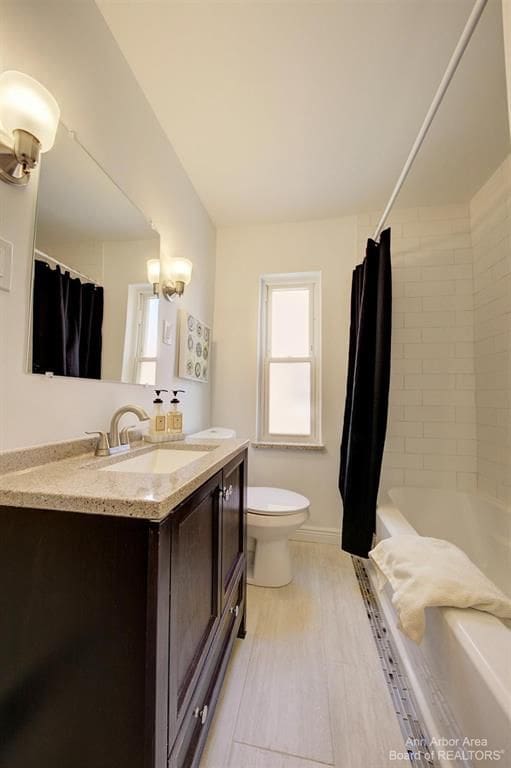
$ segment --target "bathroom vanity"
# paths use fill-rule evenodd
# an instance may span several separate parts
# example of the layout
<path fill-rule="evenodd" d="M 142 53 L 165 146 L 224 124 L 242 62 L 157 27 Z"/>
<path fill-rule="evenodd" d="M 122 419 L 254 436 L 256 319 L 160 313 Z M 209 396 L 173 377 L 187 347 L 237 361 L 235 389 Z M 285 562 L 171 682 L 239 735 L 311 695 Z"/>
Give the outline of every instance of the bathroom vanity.
<path fill-rule="evenodd" d="M 96 458 L 73 443 L 51 449 L 58 460 L 41 459 L 43 448 L 0 455 L 0 768 L 183 768 L 198 765 L 234 641 L 245 634 L 246 572 L 246 441 L 227 440 L 205 445 L 188 442 L 170 444 L 173 450 L 192 451 L 201 455 L 171 473 L 160 469 L 161 463 L 143 458 L 156 449 L 141 444 L 126 457 Z M 124 472 L 121 463 L 139 455 L 143 462 Z"/>

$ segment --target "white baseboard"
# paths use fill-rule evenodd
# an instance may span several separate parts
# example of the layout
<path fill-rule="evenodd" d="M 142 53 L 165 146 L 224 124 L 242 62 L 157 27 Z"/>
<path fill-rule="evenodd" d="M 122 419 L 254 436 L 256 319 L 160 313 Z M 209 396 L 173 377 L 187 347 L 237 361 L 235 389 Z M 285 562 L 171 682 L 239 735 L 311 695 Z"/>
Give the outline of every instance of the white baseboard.
<path fill-rule="evenodd" d="M 339 529 L 335 528 L 308 526 L 303 526 L 296 531 L 291 538 L 292 540 L 315 543 L 340 545 L 340 533 Z"/>

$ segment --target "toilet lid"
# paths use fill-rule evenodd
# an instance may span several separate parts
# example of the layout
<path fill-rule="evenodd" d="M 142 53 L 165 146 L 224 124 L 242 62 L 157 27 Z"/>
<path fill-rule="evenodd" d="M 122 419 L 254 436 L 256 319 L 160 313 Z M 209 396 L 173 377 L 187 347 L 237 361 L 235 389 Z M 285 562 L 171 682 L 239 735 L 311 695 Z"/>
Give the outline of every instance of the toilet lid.
<path fill-rule="evenodd" d="M 292 514 L 309 508 L 310 501 L 304 496 L 295 492 L 283 489 L 266 487 L 248 487 L 247 492 L 247 507 L 248 511 L 255 514 L 274 515 L 281 515 Z"/>

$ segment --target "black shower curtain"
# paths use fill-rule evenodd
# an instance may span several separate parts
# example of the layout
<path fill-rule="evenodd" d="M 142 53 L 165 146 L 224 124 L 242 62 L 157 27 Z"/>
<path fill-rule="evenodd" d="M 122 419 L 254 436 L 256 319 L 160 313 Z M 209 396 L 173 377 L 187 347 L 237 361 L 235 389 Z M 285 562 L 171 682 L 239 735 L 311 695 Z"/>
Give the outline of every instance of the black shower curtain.
<path fill-rule="evenodd" d="M 386 430 L 390 373 L 392 288 L 390 242 L 390 228 L 381 233 L 380 243 L 368 239 L 365 261 L 354 270 L 352 284 L 349 356 L 344 421 L 341 448 L 339 487 L 343 501 L 342 549 L 352 554 L 367 558 L 375 528 L 376 508 Z"/>
<path fill-rule="evenodd" d="M 36 260 L 34 272 L 33 315 L 33 373 L 51 372 L 57 375 L 101 379 L 101 363 L 103 308 L 104 297 L 103 288 L 88 283 L 84 284 L 77 278 L 71 278 L 69 272 L 62 273 L 59 268 L 52 270 L 46 262 Z"/>

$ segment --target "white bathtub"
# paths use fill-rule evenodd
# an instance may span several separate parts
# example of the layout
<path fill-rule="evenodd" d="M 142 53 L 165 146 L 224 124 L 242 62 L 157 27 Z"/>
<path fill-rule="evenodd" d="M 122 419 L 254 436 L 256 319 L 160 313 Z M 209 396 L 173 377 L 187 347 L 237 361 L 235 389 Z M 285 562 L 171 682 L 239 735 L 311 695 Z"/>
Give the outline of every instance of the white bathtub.
<path fill-rule="evenodd" d="M 427 609 L 427 625 L 425 637 L 419 647 L 397 630 L 397 619 L 390 601 L 391 592 L 388 587 L 380 596 L 380 601 L 413 688 L 436 754 L 437 763 L 443 766 L 511 766 L 511 624 L 477 610 L 449 608 Z M 476 496 L 443 490 L 412 488 L 396 488 L 389 491 L 390 503 L 379 506 L 377 514 L 377 539 L 400 533 L 412 533 L 446 539 L 457 545 L 508 595 L 511 591 L 511 513 L 502 505 Z M 455 739 L 453 743 L 445 744 L 444 739 Z"/>

